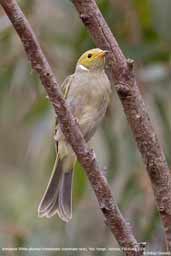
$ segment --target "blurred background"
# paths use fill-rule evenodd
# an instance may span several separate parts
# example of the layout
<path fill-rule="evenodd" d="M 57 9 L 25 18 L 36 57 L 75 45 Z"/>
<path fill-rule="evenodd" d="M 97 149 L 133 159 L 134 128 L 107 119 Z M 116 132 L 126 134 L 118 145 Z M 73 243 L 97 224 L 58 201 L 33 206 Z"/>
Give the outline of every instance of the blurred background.
<path fill-rule="evenodd" d="M 79 164 L 77 164 L 74 180 L 73 205 L 73 217 L 71 222 L 66 225 L 56 216 L 50 219 L 38 219 L 37 214 L 37 207 L 48 181 L 55 158 L 55 151 L 53 137 L 54 133 L 55 117 L 52 107 L 47 99 L 46 94 L 39 80 L 27 60 L 21 43 L 2 9 L 0 10 L 0 149 L 0 247 L 61 247 L 89 248 L 109 247 L 118 247 L 107 227 L 105 226 L 103 217 L 98 207 L 97 201 L 86 177 Z M 166 0 L 98 0 L 98 4 L 125 55 L 136 60 L 136 76 L 152 120 L 161 142 L 164 148 L 168 163 L 171 164 L 171 82 L 170 61 L 171 39 L 171 0 Z M 131 224 L 138 241 L 147 241 L 147 250 L 164 250 L 164 238 L 159 216 L 156 210 L 150 183 L 127 122 L 117 95 L 114 93 L 111 105 L 101 126 L 91 142 L 91 146 L 95 149 L 97 157 L 101 166 L 107 169 L 106 174 L 114 195 L 124 215 Z M 86 50 L 95 46 L 86 30 L 80 21 L 76 11 L 70 0 L 31 0 L 19 2 L 29 20 L 48 59 L 60 84 L 66 76 L 74 71 L 75 64 L 79 56 Z M 20 255 L 121 255 L 121 253 L 101 252 L 31 252 L 24 252 Z M 19 253 L 7 251 L 2 254 L 12 256 Z"/>

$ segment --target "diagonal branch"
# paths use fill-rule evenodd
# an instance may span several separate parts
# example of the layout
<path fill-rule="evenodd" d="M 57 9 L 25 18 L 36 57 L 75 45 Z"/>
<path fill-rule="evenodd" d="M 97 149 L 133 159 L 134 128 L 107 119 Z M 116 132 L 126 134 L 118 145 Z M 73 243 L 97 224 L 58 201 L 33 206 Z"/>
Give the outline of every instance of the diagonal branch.
<path fill-rule="evenodd" d="M 93 151 L 88 148 L 80 131 L 79 127 L 67 106 L 60 92 L 60 90 L 55 77 L 44 55 L 28 21 L 27 20 L 15 0 L 0 0 L 0 3 L 11 21 L 23 44 L 25 50 L 34 70 L 39 74 L 40 78 L 58 117 L 61 128 L 67 140 L 71 145 L 76 154 L 78 159 L 84 168 L 98 200 L 100 208 L 104 215 L 106 220 L 105 221 L 118 242 L 122 249 L 125 248 L 125 254 L 129 256 L 139 256 L 143 254 L 142 248 L 137 242 L 128 223 L 124 219 L 116 203 L 112 198 L 112 194 L 106 179 L 103 175 L 98 165 Z"/>
<path fill-rule="evenodd" d="M 83 22 L 88 29 L 94 41 L 98 47 L 111 51 L 111 53 L 108 57 L 108 66 L 107 73 L 111 82 L 117 91 L 121 101 L 130 126 L 147 169 L 152 185 L 156 202 L 164 228 L 168 250 L 171 251 L 171 175 L 162 149 L 160 145 L 156 134 L 154 130 L 141 95 L 136 83 L 136 80 L 133 71 L 133 63 L 131 60 L 127 60 L 123 54 L 97 6 L 95 0 L 72 0 Z"/>

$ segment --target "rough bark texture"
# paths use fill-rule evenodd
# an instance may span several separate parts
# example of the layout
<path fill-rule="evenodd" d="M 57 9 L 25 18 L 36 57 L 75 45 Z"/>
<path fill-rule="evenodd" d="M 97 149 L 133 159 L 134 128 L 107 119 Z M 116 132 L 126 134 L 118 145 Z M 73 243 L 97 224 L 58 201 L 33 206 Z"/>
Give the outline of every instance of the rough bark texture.
<path fill-rule="evenodd" d="M 157 206 L 161 217 L 166 237 L 168 250 L 171 251 L 171 175 L 162 149 L 160 145 L 156 134 L 153 128 L 143 100 L 138 87 L 137 86 L 133 71 L 133 61 L 125 58 L 114 37 L 106 23 L 94 0 L 72 0 L 73 3 L 79 13 L 81 19 L 90 32 L 95 43 L 98 47 L 111 51 L 108 55 L 108 62 L 107 73 L 111 82 L 117 91 L 123 106 L 126 115 L 144 162 L 151 181 Z"/>
<path fill-rule="evenodd" d="M 109 186 L 98 165 L 93 151 L 88 148 L 80 131 L 79 127 L 67 106 L 60 92 L 60 90 L 54 75 L 45 57 L 33 32 L 27 20 L 17 4 L 16 0 L 0 0 L 0 3 L 11 21 L 23 44 L 25 50 L 34 70 L 38 73 L 46 91 L 58 117 L 61 128 L 66 138 L 71 145 L 84 169 L 94 190 L 99 203 L 100 208 L 105 217 L 105 221 L 111 231 L 117 240 L 122 249 L 125 251 L 125 255 L 136 255 L 138 256 L 143 254 L 143 251 L 141 247 L 137 242 L 128 223 L 124 219 L 117 205 L 113 199 Z"/>

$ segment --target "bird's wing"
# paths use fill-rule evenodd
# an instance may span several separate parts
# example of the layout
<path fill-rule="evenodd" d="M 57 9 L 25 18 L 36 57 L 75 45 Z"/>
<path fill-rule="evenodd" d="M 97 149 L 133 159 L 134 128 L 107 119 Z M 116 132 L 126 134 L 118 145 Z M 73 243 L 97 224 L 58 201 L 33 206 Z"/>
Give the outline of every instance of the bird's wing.
<path fill-rule="evenodd" d="M 61 85 L 61 89 L 64 99 L 67 99 L 68 93 L 73 79 L 74 75 L 69 75 L 71 76 L 66 77 L 64 81 Z M 55 136 L 56 134 L 59 126 L 58 123 L 58 119 L 56 116 L 55 131 Z M 58 142 L 56 140 L 56 151 L 58 147 Z"/>
<path fill-rule="evenodd" d="M 71 83 L 73 79 L 74 75 L 71 75 L 67 77 L 66 78 L 63 83 L 62 82 L 61 89 L 65 100 L 67 98 L 68 94 L 71 84 Z"/>

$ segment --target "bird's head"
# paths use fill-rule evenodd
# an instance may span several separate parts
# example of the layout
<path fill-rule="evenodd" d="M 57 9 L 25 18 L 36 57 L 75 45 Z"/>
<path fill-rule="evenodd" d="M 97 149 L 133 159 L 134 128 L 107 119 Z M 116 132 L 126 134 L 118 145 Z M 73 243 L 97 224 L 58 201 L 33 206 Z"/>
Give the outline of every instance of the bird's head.
<path fill-rule="evenodd" d="M 77 63 L 77 68 L 81 68 L 86 70 L 86 69 L 90 71 L 93 70 L 102 70 L 104 68 L 105 60 L 105 56 L 108 51 L 99 49 L 100 48 L 97 48 L 89 50 L 82 54 Z"/>

